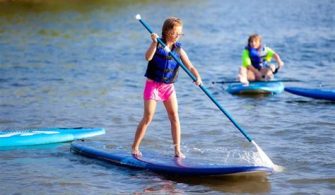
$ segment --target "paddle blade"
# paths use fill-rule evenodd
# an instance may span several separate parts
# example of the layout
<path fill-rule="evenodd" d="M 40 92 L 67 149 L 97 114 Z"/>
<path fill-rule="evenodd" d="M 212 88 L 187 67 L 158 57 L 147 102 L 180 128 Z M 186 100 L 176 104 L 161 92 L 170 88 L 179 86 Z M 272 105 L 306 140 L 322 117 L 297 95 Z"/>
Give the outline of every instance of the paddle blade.
<path fill-rule="evenodd" d="M 285 168 L 279 165 L 274 164 L 271 160 L 259 146 L 253 141 L 252 142 L 255 146 L 257 148 L 257 152 L 258 152 L 262 161 L 264 162 L 265 166 L 272 168 L 275 172 L 282 172 L 286 169 Z"/>
<path fill-rule="evenodd" d="M 274 164 L 271 160 L 259 146 L 253 141 L 250 142 L 253 144 L 254 144 L 262 160 L 265 164 L 265 165 L 269 167 L 274 168 L 275 165 Z"/>

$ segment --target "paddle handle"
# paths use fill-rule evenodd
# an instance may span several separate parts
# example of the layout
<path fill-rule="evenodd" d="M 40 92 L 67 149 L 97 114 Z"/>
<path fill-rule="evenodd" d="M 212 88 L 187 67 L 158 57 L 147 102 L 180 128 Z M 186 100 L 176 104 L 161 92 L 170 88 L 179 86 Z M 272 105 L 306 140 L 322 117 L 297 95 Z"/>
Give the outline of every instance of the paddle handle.
<path fill-rule="evenodd" d="M 205 88 L 202 84 L 198 86 L 200 87 L 200 88 L 225 115 L 234 125 L 246 138 L 249 142 L 252 142 L 252 138 L 242 129 L 232 117 L 218 102 L 210 93 L 206 87 Z M 176 57 L 165 44 L 160 38 L 157 38 L 157 40 L 164 48 L 169 54 L 182 68 L 194 82 L 196 81 L 196 77 L 189 71 L 181 61 L 181 60 Z M 139 14 L 137 16 L 136 14 L 136 19 L 152 34 L 153 32 L 149 25 L 144 22 L 141 18 Z"/>

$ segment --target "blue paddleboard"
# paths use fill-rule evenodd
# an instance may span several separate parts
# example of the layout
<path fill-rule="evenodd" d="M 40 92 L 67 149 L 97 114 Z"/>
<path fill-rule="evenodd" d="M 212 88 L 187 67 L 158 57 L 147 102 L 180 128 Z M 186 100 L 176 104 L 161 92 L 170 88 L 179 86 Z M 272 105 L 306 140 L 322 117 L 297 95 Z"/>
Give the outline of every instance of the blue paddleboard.
<path fill-rule="evenodd" d="M 244 166 L 238 165 L 223 165 L 203 162 L 187 157 L 186 159 L 176 158 L 152 152 L 144 152 L 142 157 L 138 158 L 130 154 L 130 151 L 126 151 L 118 149 L 110 149 L 106 146 L 101 147 L 97 142 L 74 141 L 71 145 L 71 151 L 73 152 L 87 157 L 105 161 L 118 165 L 133 168 L 149 170 L 158 173 L 170 175 L 197 176 L 216 176 L 236 174 L 251 174 L 249 173 L 258 174 L 269 174 L 273 172 L 272 168 L 261 166 L 248 165 Z"/>
<path fill-rule="evenodd" d="M 90 137 L 104 134 L 106 129 L 100 128 L 39 128 L 37 129 L 16 129 L 0 130 L 0 147 L 23 146 L 33 145 L 46 144 L 72 141 L 77 139 L 81 139 Z"/>
<path fill-rule="evenodd" d="M 229 85 L 227 89 L 227 90 L 230 94 L 237 95 L 241 95 L 246 94 L 244 95 L 253 94 L 277 94 L 283 92 L 284 88 L 284 84 L 282 82 L 278 81 L 279 82 L 273 81 L 268 82 L 264 81 L 258 81 L 256 82 L 250 82 L 249 85 L 247 85 L 240 83 L 234 83 Z"/>
<path fill-rule="evenodd" d="M 285 87 L 285 91 L 289 92 L 293 94 L 302 96 L 317 99 L 321 99 L 326 100 L 335 101 L 335 90 L 333 89 L 314 89 L 310 88 L 292 87 Z"/>

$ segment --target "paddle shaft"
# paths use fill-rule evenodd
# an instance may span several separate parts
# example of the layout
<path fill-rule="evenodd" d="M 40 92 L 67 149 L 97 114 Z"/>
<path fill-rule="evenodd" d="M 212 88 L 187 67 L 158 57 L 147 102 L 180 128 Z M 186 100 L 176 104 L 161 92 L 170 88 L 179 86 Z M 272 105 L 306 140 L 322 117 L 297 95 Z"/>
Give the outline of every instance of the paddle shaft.
<path fill-rule="evenodd" d="M 200 87 L 200 88 L 225 115 L 234 125 L 245 137 L 249 142 L 252 142 L 252 138 L 244 131 L 232 117 L 218 102 L 210 93 L 206 87 L 205 88 L 202 84 L 198 86 Z M 186 68 L 184 64 L 181 61 L 181 60 L 176 57 L 165 44 L 160 38 L 157 38 L 157 40 L 164 48 L 169 54 L 179 65 L 195 83 L 196 79 L 196 77 L 190 72 L 188 68 Z M 151 35 L 153 32 L 149 25 L 144 22 L 143 20 L 138 18 L 139 22 L 148 30 Z"/>

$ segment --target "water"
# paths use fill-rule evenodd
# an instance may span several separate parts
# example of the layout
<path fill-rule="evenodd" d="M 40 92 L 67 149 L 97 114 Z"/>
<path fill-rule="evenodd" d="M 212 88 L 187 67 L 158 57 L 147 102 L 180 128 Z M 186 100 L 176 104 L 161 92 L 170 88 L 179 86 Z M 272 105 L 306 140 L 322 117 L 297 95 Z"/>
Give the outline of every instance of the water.
<path fill-rule="evenodd" d="M 92 4 L 82 3 L 20 3 L 13 4 L 1 3 L 0 26 L 0 129 L 51 127 L 106 127 L 107 134 L 93 139 L 112 146 L 130 148 L 136 126 L 142 115 L 142 94 L 145 67 L 144 53 L 150 41 L 148 33 L 133 17 L 138 13 L 158 33 L 164 19 L 172 14 L 184 20 L 183 45 L 193 63 L 202 75 L 204 83 L 223 106 L 276 164 L 284 167 L 284 171 L 273 174 L 265 178 L 205 178 L 191 179 L 166 177 L 145 171 L 136 171 L 98 162 L 72 154 L 69 150 L 70 143 L 5 150 L 0 151 L 0 194 L 120 194 L 139 193 L 182 194 L 205 193 L 211 194 L 224 193 L 259 193 L 282 194 L 307 193 L 314 194 L 333 194 L 335 190 L 334 132 L 335 128 L 334 112 L 335 104 L 331 102 L 309 99 L 285 93 L 264 97 L 245 97 L 231 96 L 224 91 L 225 86 L 210 83 L 214 81 L 234 79 L 240 62 L 240 55 L 249 34 L 257 32 L 261 34 L 265 43 L 280 53 L 286 67 L 278 74 L 278 78 L 294 78 L 304 82 L 285 84 L 291 86 L 335 88 L 335 14 L 335 4 L 334 0 L 312 1 L 295 0 L 271 1 L 260 0 L 244 1 L 162 1 L 100 1 Z M 222 160 L 224 151 L 247 151 L 255 149 L 195 85 L 182 71 L 176 86 L 180 109 L 183 150 L 187 155 L 197 155 L 205 159 Z M 163 106 L 159 105 L 154 119 L 142 144 L 142 148 L 153 149 L 173 155 L 168 120 Z"/>

